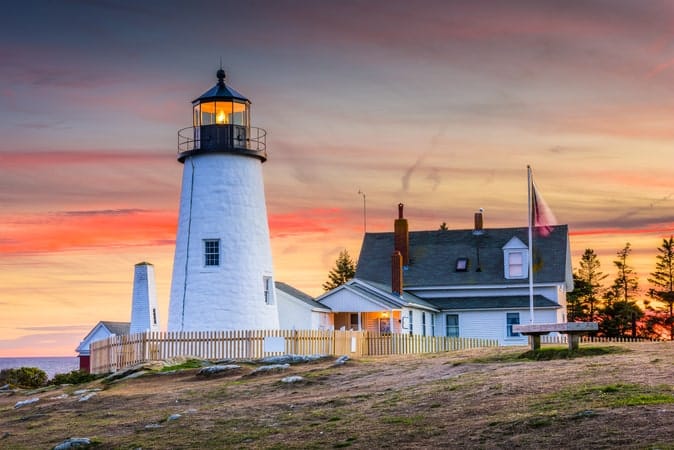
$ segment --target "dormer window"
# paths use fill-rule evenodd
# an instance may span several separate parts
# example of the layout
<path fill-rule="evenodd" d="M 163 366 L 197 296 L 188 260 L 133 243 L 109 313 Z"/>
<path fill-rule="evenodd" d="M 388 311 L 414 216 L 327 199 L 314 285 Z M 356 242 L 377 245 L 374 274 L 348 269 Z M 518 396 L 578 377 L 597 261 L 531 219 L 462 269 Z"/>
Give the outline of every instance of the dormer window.
<path fill-rule="evenodd" d="M 466 258 L 459 258 L 456 260 L 456 264 L 455 268 L 456 272 L 466 272 L 468 269 L 468 259 Z"/>
<path fill-rule="evenodd" d="M 524 265 L 523 256 L 522 252 L 508 252 L 508 278 L 519 278 L 523 277 L 524 273 L 523 269 Z"/>
<path fill-rule="evenodd" d="M 521 240 L 514 236 L 503 248 L 504 255 L 504 277 L 507 279 L 524 279 L 528 277 L 528 248 Z"/>

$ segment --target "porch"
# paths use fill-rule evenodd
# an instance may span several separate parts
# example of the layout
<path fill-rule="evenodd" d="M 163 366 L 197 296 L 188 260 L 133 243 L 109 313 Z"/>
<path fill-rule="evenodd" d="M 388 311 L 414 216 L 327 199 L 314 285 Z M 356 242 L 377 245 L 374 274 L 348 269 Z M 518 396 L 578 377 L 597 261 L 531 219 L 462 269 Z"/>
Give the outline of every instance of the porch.
<path fill-rule="evenodd" d="M 393 333 L 398 334 L 404 332 L 402 325 L 402 310 L 383 310 L 379 311 L 370 311 L 364 312 L 360 311 L 348 312 L 334 312 L 334 326 L 335 330 L 339 330 L 366 331 L 374 333 L 384 333 L 382 334 Z"/>

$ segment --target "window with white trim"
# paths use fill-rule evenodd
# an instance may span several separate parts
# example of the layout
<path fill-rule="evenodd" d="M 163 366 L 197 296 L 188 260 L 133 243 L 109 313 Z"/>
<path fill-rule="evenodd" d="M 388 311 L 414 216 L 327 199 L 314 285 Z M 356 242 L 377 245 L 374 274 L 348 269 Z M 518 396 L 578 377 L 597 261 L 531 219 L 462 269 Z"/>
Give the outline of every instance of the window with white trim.
<path fill-rule="evenodd" d="M 446 336 L 451 337 L 460 337 L 459 330 L 459 318 L 458 314 L 446 314 Z"/>
<path fill-rule="evenodd" d="M 204 266 L 220 266 L 220 239 L 204 239 Z"/>
<path fill-rule="evenodd" d="M 523 252 L 508 252 L 508 278 L 520 278 L 524 276 L 524 267 Z"/>
<path fill-rule="evenodd" d="M 430 313 L 431 317 L 431 336 L 435 336 L 435 320 L 436 318 L 435 313 Z"/>
<path fill-rule="evenodd" d="M 519 333 L 514 333 L 512 329 L 513 325 L 520 325 L 520 313 L 506 313 L 507 337 L 519 337 L 522 335 Z"/>
<path fill-rule="evenodd" d="M 526 279 L 528 276 L 528 248 L 521 240 L 514 236 L 503 248 L 504 266 L 504 277 L 507 279 Z"/>
<path fill-rule="evenodd" d="M 424 312 L 422 312 L 422 335 L 425 336 L 426 336 L 426 313 Z"/>

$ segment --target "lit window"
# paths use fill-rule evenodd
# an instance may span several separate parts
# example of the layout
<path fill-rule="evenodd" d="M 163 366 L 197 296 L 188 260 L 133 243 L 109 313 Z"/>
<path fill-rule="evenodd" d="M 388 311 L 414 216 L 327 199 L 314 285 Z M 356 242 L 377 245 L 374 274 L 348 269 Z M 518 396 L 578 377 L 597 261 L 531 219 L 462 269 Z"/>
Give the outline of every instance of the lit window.
<path fill-rule="evenodd" d="M 468 270 L 468 259 L 466 258 L 458 258 L 456 261 L 456 265 L 455 270 L 458 272 L 464 272 Z"/>
<path fill-rule="evenodd" d="M 204 242 L 204 262 L 205 266 L 220 266 L 220 239 L 205 239 Z"/>
<path fill-rule="evenodd" d="M 459 316 L 456 314 L 446 314 L 446 336 L 451 337 L 460 337 L 459 330 Z"/>
<path fill-rule="evenodd" d="M 520 323 L 520 314 L 518 313 L 507 313 L 506 321 L 507 323 L 507 337 L 518 337 L 522 335 L 519 333 L 514 333 L 512 329 L 513 325 L 519 325 Z"/>

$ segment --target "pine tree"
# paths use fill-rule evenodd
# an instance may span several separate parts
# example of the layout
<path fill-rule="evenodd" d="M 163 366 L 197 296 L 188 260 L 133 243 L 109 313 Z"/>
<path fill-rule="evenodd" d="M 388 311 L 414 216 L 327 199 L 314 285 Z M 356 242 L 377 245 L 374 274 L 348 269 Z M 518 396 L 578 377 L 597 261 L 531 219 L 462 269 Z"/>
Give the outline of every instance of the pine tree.
<path fill-rule="evenodd" d="M 670 339 L 674 341 L 674 317 L 673 313 L 674 305 L 674 237 L 670 235 L 669 239 L 663 239 L 662 246 L 657 248 L 659 253 L 656 257 L 656 264 L 655 271 L 651 273 L 651 278 L 647 279 L 654 287 L 650 289 L 648 295 L 652 298 L 666 305 L 658 310 L 654 310 L 654 325 L 661 325 L 669 330 Z"/>
<path fill-rule="evenodd" d="M 629 241 L 625 247 L 617 252 L 617 259 L 612 261 L 618 272 L 613 284 L 605 293 L 606 304 L 600 311 L 600 330 L 603 335 L 613 337 L 625 336 L 629 334 L 633 337 L 637 337 L 637 321 L 643 316 L 643 312 L 632 298 L 638 291 L 638 279 L 632 268 L 627 261 L 632 249 Z"/>
<path fill-rule="evenodd" d="M 602 290 L 602 281 L 609 275 L 603 274 L 600 270 L 600 262 L 596 254 L 593 249 L 586 248 L 581 258 L 578 271 L 574 274 L 574 289 L 568 296 L 571 307 L 569 313 L 569 322 L 577 319 L 595 321 L 595 313 L 598 308 L 600 290 Z"/>
<path fill-rule="evenodd" d="M 614 281 L 612 288 L 613 294 L 611 298 L 619 301 L 628 302 L 638 290 L 638 279 L 633 270 L 632 267 L 627 264 L 627 260 L 632 250 L 631 245 L 628 241 L 624 248 L 618 251 L 617 254 L 618 259 L 613 261 L 614 266 L 618 269 L 618 274 Z"/>
<path fill-rule="evenodd" d="M 589 316 L 589 311 L 588 304 L 586 300 L 590 294 L 590 286 L 585 280 L 579 277 L 578 273 L 573 273 L 574 286 L 573 290 L 567 294 L 567 321 L 571 322 L 578 321 L 585 321 Z"/>
<path fill-rule="evenodd" d="M 337 287 L 347 282 L 355 276 L 355 269 L 356 263 L 351 258 L 347 250 L 342 250 L 335 262 L 335 267 L 331 269 L 328 275 L 328 280 L 322 286 L 325 291 L 328 291 Z"/>

